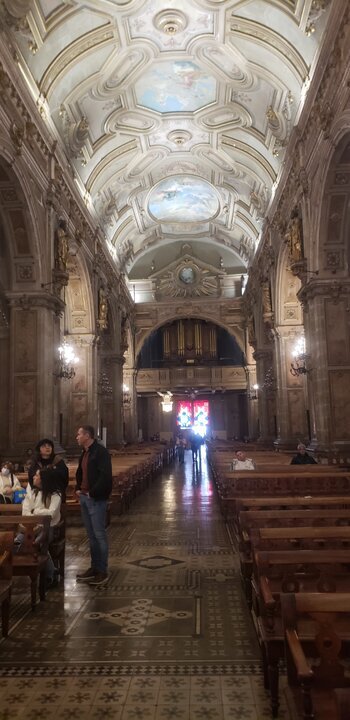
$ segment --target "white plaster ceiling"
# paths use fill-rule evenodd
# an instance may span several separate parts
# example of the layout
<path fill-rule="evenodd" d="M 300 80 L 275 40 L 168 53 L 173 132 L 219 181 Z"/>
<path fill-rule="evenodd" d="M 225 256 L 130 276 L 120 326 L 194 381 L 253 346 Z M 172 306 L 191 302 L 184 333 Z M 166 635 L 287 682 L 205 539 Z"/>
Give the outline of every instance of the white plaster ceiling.
<path fill-rule="evenodd" d="M 223 266 L 244 273 L 256 249 L 264 215 L 279 177 L 291 131 L 297 119 L 318 56 L 330 4 L 325 0 L 80 0 L 3 0 L 8 12 L 27 10 L 27 26 L 16 29 L 15 38 L 22 66 L 29 85 L 61 139 L 91 213 L 103 229 L 110 252 L 130 277 L 149 277 L 155 257 L 158 265 L 172 262 L 182 243 L 187 242 L 212 265 Z M 158 211 L 150 213 L 148 202 L 151 192 L 154 206 Z"/>

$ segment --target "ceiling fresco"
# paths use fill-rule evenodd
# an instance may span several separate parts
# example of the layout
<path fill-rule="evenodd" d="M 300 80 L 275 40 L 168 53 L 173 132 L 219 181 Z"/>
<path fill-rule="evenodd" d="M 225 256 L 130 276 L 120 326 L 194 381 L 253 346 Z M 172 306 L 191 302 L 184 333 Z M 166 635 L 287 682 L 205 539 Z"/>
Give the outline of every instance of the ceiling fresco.
<path fill-rule="evenodd" d="M 28 87 L 49 128 L 64 149 L 69 166 L 92 217 L 103 233 L 108 250 L 128 278 L 149 278 L 156 256 L 166 269 L 168 262 L 175 263 L 181 242 L 191 242 L 199 258 L 203 247 L 208 263 L 222 273 L 246 274 L 259 242 L 263 220 L 275 193 L 288 149 L 290 135 L 299 118 L 317 66 L 317 60 L 333 10 L 332 0 L 153 0 L 0 0 L 1 18 L 15 48 L 17 60 Z"/>
<path fill-rule="evenodd" d="M 188 175 L 174 176 L 162 181 L 151 191 L 148 202 L 148 208 L 150 215 L 161 222 L 177 222 L 181 223 L 196 222 L 201 222 L 212 219 L 217 213 L 219 208 L 219 200 L 215 189 L 207 182 L 197 177 L 192 177 Z"/>
<path fill-rule="evenodd" d="M 156 64 L 144 73 L 143 77 L 135 83 L 136 102 L 140 105 L 160 113 L 193 112 L 215 101 L 216 95 L 216 80 L 192 62 L 174 60 Z"/>

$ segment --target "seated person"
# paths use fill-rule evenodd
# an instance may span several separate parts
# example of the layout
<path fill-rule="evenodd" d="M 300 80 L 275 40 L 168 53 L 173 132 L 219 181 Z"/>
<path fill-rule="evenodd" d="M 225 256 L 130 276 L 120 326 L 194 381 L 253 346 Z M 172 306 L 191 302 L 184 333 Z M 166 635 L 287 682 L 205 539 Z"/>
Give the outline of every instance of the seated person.
<path fill-rule="evenodd" d="M 53 441 L 47 438 L 44 438 L 38 442 L 35 448 L 35 451 L 32 457 L 31 463 L 28 469 L 28 477 L 30 486 L 33 488 L 33 479 L 37 470 L 53 468 L 57 473 L 57 478 L 59 478 L 62 500 L 65 501 L 65 494 L 69 481 L 69 472 L 66 464 L 61 456 L 55 454 Z"/>
<path fill-rule="evenodd" d="M 235 458 L 232 463 L 232 470 L 236 471 L 245 470 L 256 470 L 255 462 L 251 458 L 247 458 L 245 452 L 240 450 L 235 452 Z"/>
<path fill-rule="evenodd" d="M 11 462 L 7 461 L 3 463 L 0 476 L 0 504 L 8 504 L 12 503 L 13 499 L 13 495 L 15 490 L 22 490 L 21 485 L 17 477 L 14 473 L 14 469 Z"/>
<path fill-rule="evenodd" d="M 22 506 L 22 515 L 25 516 L 35 515 L 38 519 L 38 525 L 40 525 L 40 515 L 51 515 L 49 541 L 52 542 L 54 534 L 54 527 L 58 525 L 61 518 L 62 486 L 61 479 L 53 467 L 45 469 L 37 470 L 33 478 L 33 487 L 28 483 L 25 497 Z M 46 569 L 47 582 L 49 587 L 55 585 L 57 580 L 55 567 L 52 559 L 49 553 Z M 16 544 L 20 546 L 21 538 L 19 533 L 15 540 Z M 40 534 L 35 539 L 35 544 L 40 544 Z"/>
<path fill-rule="evenodd" d="M 318 464 L 316 460 L 306 452 L 306 447 L 303 443 L 299 443 L 297 447 L 297 454 L 292 458 L 291 463 L 293 465 L 316 464 Z"/>

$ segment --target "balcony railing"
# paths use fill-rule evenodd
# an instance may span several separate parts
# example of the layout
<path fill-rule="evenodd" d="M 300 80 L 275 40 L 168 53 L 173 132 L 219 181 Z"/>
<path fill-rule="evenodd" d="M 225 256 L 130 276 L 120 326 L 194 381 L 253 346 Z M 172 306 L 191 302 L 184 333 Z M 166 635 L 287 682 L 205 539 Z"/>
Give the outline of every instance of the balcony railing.
<path fill-rule="evenodd" d="M 137 393 L 144 393 L 156 392 L 165 388 L 172 391 L 177 390 L 195 389 L 202 390 L 246 390 L 247 386 L 246 374 L 244 368 L 239 366 L 220 366 L 200 367 L 196 366 L 194 367 L 162 368 L 160 369 L 143 369 L 138 371 L 136 381 Z"/>

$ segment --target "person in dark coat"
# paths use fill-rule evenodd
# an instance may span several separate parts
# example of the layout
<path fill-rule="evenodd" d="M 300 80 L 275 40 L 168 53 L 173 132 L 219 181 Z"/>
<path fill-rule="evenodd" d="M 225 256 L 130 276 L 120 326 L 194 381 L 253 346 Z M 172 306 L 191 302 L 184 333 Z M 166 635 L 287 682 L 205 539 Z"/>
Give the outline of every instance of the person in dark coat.
<path fill-rule="evenodd" d="M 69 480 L 69 473 L 68 468 L 61 455 L 55 455 L 53 440 L 46 438 L 44 438 L 37 443 L 31 464 L 28 469 L 28 478 L 31 488 L 33 488 L 35 475 L 38 470 L 47 469 L 54 469 L 57 473 L 57 480 L 63 503 L 65 500 L 65 495 Z"/>
<path fill-rule="evenodd" d="M 290 464 L 294 465 L 317 464 L 316 460 L 306 452 L 306 446 L 300 442 L 297 447 L 297 453 L 292 459 Z"/>
<path fill-rule="evenodd" d="M 111 456 L 107 449 L 94 438 L 94 428 L 88 425 L 84 425 L 78 429 L 76 439 L 82 450 L 76 474 L 76 494 L 80 503 L 82 519 L 86 529 L 90 545 L 91 565 L 87 571 L 77 574 L 76 578 L 78 582 L 85 582 L 95 586 L 102 585 L 108 581 L 108 540 L 106 528 L 106 518 L 108 499 L 112 490 L 112 473 Z"/>

